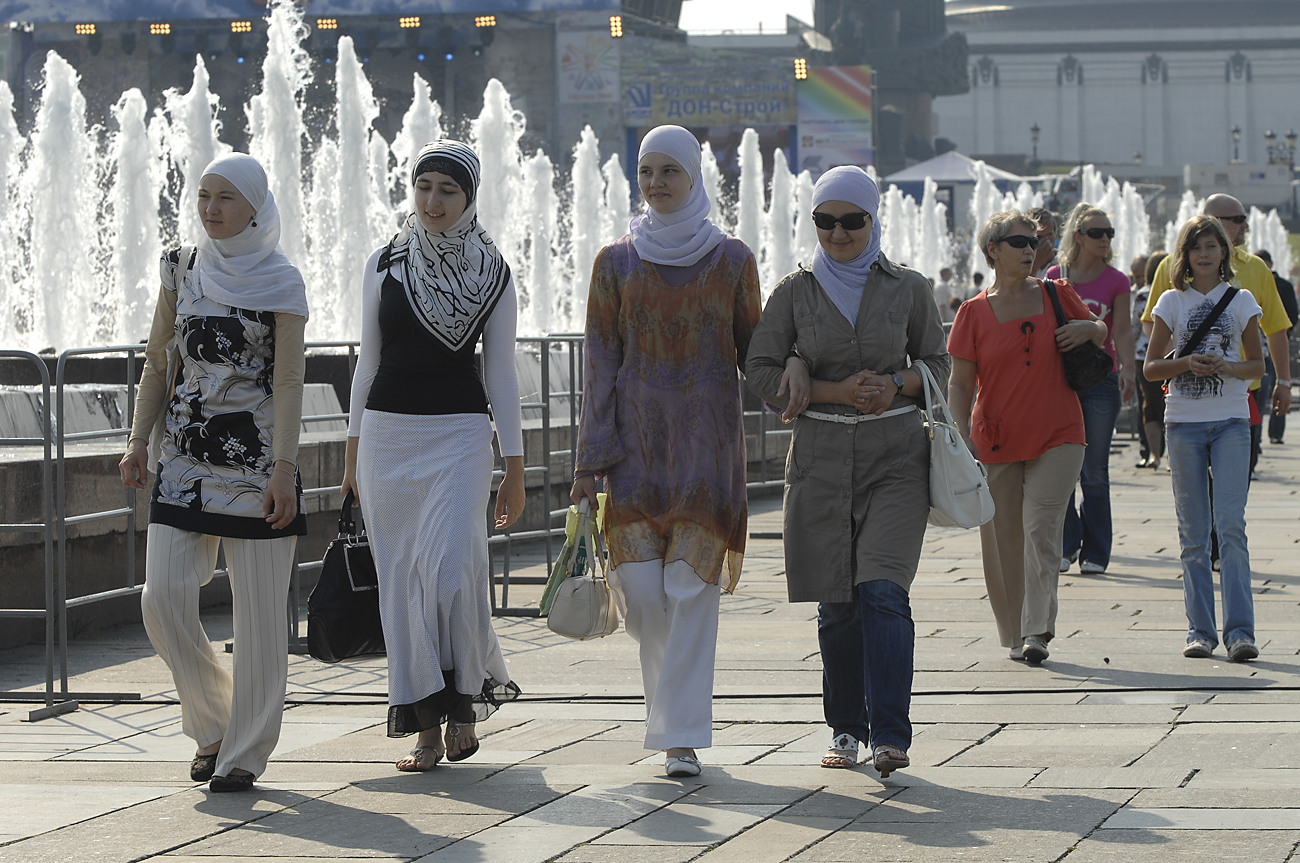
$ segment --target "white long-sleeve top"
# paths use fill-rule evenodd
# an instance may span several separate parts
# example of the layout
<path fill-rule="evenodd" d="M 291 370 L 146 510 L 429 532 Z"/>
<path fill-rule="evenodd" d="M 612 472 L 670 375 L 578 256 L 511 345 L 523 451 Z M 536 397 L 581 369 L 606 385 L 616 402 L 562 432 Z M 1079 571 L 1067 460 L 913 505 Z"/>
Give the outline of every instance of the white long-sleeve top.
<path fill-rule="evenodd" d="M 493 416 L 499 448 L 503 456 L 523 456 L 522 427 L 519 391 L 515 363 L 517 315 L 517 300 L 515 284 L 512 276 L 499 301 L 485 323 L 482 336 L 483 348 L 484 385 Z M 401 267 L 396 265 L 386 272 L 376 272 L 379 258 L 385 246 L 374 251 L 366 263 L 362 283 L 362 320 L 361 343 L 351 391 L 348 437 L 359 437 L 362 417 L 372 384 L 379 367 L 382 338 L 379 317 L 381 290 L 385 276 L 391 274 L 399 283 L 403 282 Z"/>

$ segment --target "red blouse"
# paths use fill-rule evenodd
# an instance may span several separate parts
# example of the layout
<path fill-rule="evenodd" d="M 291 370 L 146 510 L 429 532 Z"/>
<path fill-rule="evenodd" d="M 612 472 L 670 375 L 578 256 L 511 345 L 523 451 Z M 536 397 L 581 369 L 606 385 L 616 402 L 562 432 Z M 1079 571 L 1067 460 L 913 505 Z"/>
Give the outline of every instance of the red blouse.
<path fill-rule="evenodd" d="M 1050 299 L 1042 288 L 1043 313 L 999 323 L 985 291 L 960 306 L 948 338 L 949 354 L 976 363 L 978 391 L 971 420 L 971 434 L 982 461 L 989 464 L 1033 460 L 1052 448 L 1065 443 L 1085 443 L 1084 422 L 1079 398 L 1066 381 L 1063 364 L 1055 342 L 1056 319 Z M 1068 319 L 1090 319 L 1090 312 L 1067 281 L 1057 281 L 1057 294 Z"/>

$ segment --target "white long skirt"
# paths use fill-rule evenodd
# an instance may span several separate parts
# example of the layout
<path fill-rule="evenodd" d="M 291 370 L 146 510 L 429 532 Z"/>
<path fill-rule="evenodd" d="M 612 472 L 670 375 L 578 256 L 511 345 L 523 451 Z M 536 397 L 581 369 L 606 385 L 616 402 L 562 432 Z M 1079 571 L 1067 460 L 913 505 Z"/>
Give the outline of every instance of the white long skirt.
<path fill-rule="evenodd" d="M 358 452 L 357 477 L 364 519 L 379 579 L 379 599 L 389 665 L 389 736 L 400 736 L 431 727 L 448 715 L 460 722 L 486 718 L 499 702 L 516 696 L 491 620 L 486 515 L 494 461 L 491 426 L 486 414 L 408 415 L 368 410 L 363 415 Z M 455 692 L 473 700 L 474 717 L 458 714 Z"/>

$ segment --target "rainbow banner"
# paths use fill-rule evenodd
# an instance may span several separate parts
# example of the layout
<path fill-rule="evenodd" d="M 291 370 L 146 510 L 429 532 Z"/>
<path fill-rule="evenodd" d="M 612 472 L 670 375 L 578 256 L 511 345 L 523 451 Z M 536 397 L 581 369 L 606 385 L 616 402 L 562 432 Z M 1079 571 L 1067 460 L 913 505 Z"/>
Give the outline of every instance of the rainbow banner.
<path fill-rule="evenodd" d="M 872 120 L 873 98 L 873 73 L 869 66 L 809 67 L 807 79 L 799 80 L 797 88 L 799 157 L 799 170 L 809 170 L 815 178 L 828 169 L 842 165 L 856 165 L 864 167 L 872 163 L 873 153 Z"/>

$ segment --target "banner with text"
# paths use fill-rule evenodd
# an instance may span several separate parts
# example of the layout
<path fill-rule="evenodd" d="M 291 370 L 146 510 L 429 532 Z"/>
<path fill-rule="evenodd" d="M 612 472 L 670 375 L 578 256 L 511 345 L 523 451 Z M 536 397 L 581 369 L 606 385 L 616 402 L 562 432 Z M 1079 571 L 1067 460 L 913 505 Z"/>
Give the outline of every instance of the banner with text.
<path fill-rule="evenodd" d="M 749 57 L 715 58 L 687 48 L 658 43 L 654 51 L 635 53 L 624 49 L 622 66 L 625 118 L 627 126 L 641 127 L 671 124 L 694 126 L 748 124 L 794 124 L 797 118 L 796 95 L 791 62 L 787 59 L 764 61 Z"/>
<path fill-rule="evenodd" d="M 799 81 L 797 102 L 798 112 L 799 170 L 809 170 L 815 179 L 828 169 L 842 165 L 856 165 L 863 167 L 873 163 L 872 119 L 873 97 L 873 79 L 871 67 L 865 66 L 809 67 L 807 79 Z"/>

